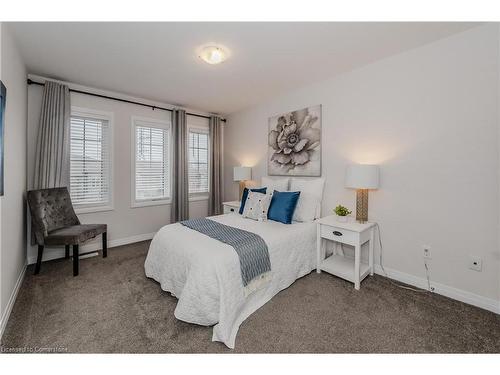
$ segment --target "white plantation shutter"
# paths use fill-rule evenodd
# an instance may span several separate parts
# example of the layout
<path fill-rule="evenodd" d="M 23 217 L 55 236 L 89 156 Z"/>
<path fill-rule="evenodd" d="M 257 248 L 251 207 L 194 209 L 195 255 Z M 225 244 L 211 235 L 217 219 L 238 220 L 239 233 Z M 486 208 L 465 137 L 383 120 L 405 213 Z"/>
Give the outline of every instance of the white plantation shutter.
<path fill-rule="evenodd" d="M 208 174 L 209 170 L 208 147 L 208 133 L 200 131 L 190 130 L 189 133 L 188 145 L 189 161 L 189 193 L 191 194 L 208 193 Z"/>
<path fill-rule="evenodd" d="M 135 201 L 142 201 L 168 199 L 170 196 L 170 185 L 169 144 L 170 133 L 169 128 L 164 127 L 160 127 L 140 121 L 136 121 L 135 130 Z"/>
<path fill-rule="evenodd" d="M 110 182 L 110 136 L 109 121 L 104 119 L 81 116 L 71 116 L 70 129 L 70 191 L 72 202 L 75 206 L 84 207 L 102 206 L 109 205 L 111 201 Z"/>

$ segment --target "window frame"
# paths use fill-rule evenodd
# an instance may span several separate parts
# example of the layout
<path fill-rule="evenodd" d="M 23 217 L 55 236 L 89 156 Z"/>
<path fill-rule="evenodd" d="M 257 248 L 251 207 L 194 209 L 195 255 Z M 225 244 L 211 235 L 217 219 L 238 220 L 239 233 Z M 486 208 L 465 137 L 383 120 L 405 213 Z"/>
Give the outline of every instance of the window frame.
<path fill-rule="evenodd" d="M 171 204 L 172 200 L 172 186 L 173 170 L 172 165 L 173 155 L 171 121 L 167 120 L 151 118 L 139 116 L 132 116 L 131 119 L 131 208 L 135 208 L 157 206 Z M 168 181 L 169 189 L 169 198 L 137 200 L 136 197 L 136 155 L 137 151 L 136 132 L 136 125 L 144 126 L 168 131 L 168 153 L 169 161 L 168 159 L 169 171 L 168 170 L 169 177 Z"/>
<path fill-rule="evenodd" d="M 112 112 L 74 106 L 71 106 L 70 119 L 70 133 L 69 142 L 70 164 L 69 168 L 71 169 L 71 117 L 81 117 L 108 121 L 108 168 L 109 172 L 107 177 L 108 187 L 108 202 L 101 204 L 73 204 L 74 208 L 76 214 L 85 214 L 99 212 L 110 211 L 114 211 L 114 155 L 113 148 L 114 136 L 113 132 L 114 128 L 114 113 Z M 71 171 L 69 172 L 69 191 L 71 196 Z"/>
<path fill-rule="evenodd" d="M 207 136 L 207 151 L 208 155 L 207 160 L 208 175 L 207 178 L 208 183 L 206 192 L 190 193 L 188 192 L 189 201 L 201 201 L 209 199 L 210 187 L 211 164 L 210 163 L 210 145 L 209 128 L 198 125 L 188 125 L 187 130 L 188 136 L 186 141 L 187 143 L 187 150 L 189 155 L 189 135 L 192 131 L 193 133 L 206 134 Z M 188 157 L 188 166 L 189 164 L 189 156 Z M 189 180 L 188 183 L 189 186 Z"/>

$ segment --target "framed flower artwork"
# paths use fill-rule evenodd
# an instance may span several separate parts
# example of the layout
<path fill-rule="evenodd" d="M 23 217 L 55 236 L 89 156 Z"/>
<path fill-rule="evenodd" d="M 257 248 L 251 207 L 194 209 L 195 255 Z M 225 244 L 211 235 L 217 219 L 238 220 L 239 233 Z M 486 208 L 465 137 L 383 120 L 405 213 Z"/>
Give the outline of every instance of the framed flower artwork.
<path fill-rule="evenodd" d="M 4 125 L 5 127 L 4 121 L 4 117 L 6 101 L 6 88 L 0 80 L 0 196 L 4 196 Z"/>
<path fill-rule="evenodd" d="M 268 149 L 268 175 L 307 176 L 314 177 L 321 176 L 321 105 L 318 105 L 286 113 L 269 118 Z"/>

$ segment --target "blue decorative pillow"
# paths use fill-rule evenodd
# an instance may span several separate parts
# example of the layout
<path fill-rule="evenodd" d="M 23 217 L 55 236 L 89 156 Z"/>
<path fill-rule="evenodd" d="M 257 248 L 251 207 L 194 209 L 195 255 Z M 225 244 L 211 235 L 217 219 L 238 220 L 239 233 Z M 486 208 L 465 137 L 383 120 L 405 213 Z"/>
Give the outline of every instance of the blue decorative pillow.
<path fill-rule="evenodd" d="M 272 197 L 271 203 L 268 212 L 268 219 L 284 223 L 285 224 L 291 224 L 294 212 L 300 195 L 300 191 L 296 192 L 281 192 L 274 190 Z"/>
<path fill-rule="evenodd" d="M 246 200 L 247 200 L 249 190 L 248 188 L 244 188 L 244 190 L 242 194 L 242 198 L 239 211 L 239 214 L 243 214 L 244 209 Z M 266 194 L 267 188 L 265 187 L 261 188 L 258 188 L 250 189 L 251 191 L 261 193 Z"/>

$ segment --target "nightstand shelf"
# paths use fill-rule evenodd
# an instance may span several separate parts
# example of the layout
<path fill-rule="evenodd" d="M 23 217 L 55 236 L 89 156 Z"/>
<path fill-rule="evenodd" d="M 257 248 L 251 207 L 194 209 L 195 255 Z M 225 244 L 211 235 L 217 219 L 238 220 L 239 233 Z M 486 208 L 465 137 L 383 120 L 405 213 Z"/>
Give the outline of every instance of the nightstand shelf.
<path fill-rule="evenodd" d="M 321 262 L 320 267 L 321 270 L 330 273 L 348 281 L 355 283 L 355 263 L 354 258 L 350 258 L 342 255 L 334 255 L 336 254 L 330 256 Z M 360 280 L 363 280 L 370 272 L 370 266 L 365 263 L 360 263 Z"/>

